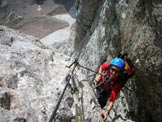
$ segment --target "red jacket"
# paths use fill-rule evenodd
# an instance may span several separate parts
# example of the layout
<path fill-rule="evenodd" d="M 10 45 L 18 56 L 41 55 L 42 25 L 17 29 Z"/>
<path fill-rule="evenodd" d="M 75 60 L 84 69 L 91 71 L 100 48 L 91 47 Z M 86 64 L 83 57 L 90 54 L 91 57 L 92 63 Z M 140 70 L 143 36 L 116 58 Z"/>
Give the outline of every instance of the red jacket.
<path fill-rule="evenodd" d="M 109 85 L 111 84 L 105 83 L 103 86 L 103 88 L 105 91 L 110 93 L 109 99 L 108 99 L 111 103 L 113 101 L 114 102 L 118 94 L 122 88 L 123 86 L 123 82 L 120 80 L 116 82 L 117 79 L 111 79 L 110 83 L 114 84 L 113 83 L 115 84 L 113 85 Z M 105 70 L 107 71 L 105 72 L 108 77 L 110 76 L 110 72 L 109 67 L 110 69 L 110 64 L 109 63 L 105 63 L 101 65 L 102 72 L 103 71 Z M 103 75 L 100 80 L 99 81 L 99 82 L 103 82 L 103 78 L 104 80 Z M 105 69 L 109 69 L 107 70 Z M 117 83 L 114 83 L 115 82 Z"/>

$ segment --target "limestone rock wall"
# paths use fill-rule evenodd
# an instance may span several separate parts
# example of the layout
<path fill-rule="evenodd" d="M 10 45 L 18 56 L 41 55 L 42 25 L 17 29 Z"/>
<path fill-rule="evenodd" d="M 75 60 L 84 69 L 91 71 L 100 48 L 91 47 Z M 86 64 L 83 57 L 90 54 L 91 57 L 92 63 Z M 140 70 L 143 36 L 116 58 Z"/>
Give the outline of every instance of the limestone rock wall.
<path fill-rule="evenodd" d="M 35 38 L 31 36 L 26 35 L 18 31 L 7 28 L 3 26 L 0 26 L 0 122 L 23 122 L 27 121 L 34 122 L 44 122 L 48 121 L 52 112 L 56 105 L 65 83 L 63 79 L 64 79 L 67 69 L 65 69 L 65 65 L 69 59 L 60 55 L 56 54 L 47 48 L 40 42 Z M 63 111 L 69 113 L 65 119 L 69 121 L 70 115 L 71 113 L 66 105 L 66 102 L 63 101 L 61 109 L 67 107 L 67 111 Z M 59 65 L 54 57 L 56 56 L 59 61 Z M 58 70 L 64 68 L 64 73 Z M 66 101 L 66 96 L 64 100 Z"/>
<path fill-rule="evenodd" d="M 55 52 L 50 48 L 48 48 L 41 43 L 40 41 L 33 37 L 8 28 L 0 25 L 0 122 L 48 122 L 59 101 L 65 87 L 66 81 L 66 75 L 69 74 L 72 69 L 65 67 L 69 65 L 74 61 L 70 57 L 65 55 L 61 53 Z M 73 122 L 78 120 L 74 117 L 77 115 L 76 108 L 77 110 L 81 111 L 82 120 L 86 122 L 92 121 L 94 122 L 102 120 L 100 114 L 101 110 L 96 101 L 93 90 L 87 81 L 86 77 L 77 67 L 73 75 L 76 77 L 75 82 L 77 86 L 78 91 L 74 96 L 68 86 L 62 99 L 55 116 L 55 122 Z"/>
<path fill-rule="evenodd" d="M 3 25 L 10 26 L 8 27 L 14 28 L 18 27 L 20 22 L 23 20 L 23 17 L 19 15 L 14 11 L 12 9 L 7 0 L 1 0 L 0 3 L 0 24 Z"/>
<path fill-rule="evenodd" d="M 136 74 L 130 82 L 128 82 L 127 86 L 131 87 L 132 91 L 124 89 L 119 100 L 121 105 L 123 105 L 125 113 L 121 118 L 132 118 L 132 120 L 146 122 L 158 122 L 162 121 L 161 114 L 162 116 L 162 100 L 160 96 L 162 96 L 162 42 L 162 1 L 160 0 L 122 0 L 102 0 L 100 1 L 80 0 L 80 5 L 78 11 L 76 34 L 75 43 L 74 47 L 76 52 L 76 57 L 80 56 L 79 57 L 82 63 L 86 66 L 95 70 L 96 70 L 101 63 L 106 60 L 110 61 L 115 54 L 119 52 L 128 52 L 130 57 L 136 62 L 138 62 Z M 122 109 L 118 103 L 118 107 L 115 107 L 116 112 L 116 116 L 123 114 Z"/>

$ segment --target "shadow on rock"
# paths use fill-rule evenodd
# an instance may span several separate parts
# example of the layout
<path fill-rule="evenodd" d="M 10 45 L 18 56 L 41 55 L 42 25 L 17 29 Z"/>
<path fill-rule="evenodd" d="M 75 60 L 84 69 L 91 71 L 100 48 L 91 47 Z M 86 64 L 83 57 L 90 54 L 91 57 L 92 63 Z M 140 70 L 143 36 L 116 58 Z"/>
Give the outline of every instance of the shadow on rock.
<path fill-rule="evenodd" d="M 70 11 L 71 7 L 75 4 L 75 0 L 53 0 L 54 2 L 54 3 L 58 4 L 62 4 L 66 9 L 68 12 Z"/>
<path fill-rule="evenodd" d="M 44 2 L 45 1 L 47 0 L 35 0 L 35 1 L 38 5 L 42 5 Z"/>

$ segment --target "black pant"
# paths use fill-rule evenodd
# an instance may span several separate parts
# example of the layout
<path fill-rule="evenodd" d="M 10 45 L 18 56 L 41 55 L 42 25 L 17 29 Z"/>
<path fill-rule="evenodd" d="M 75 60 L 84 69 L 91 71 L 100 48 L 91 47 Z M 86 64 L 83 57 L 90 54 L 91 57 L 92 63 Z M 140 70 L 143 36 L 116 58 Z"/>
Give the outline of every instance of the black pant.
<path fill-rule="evenodd" d="M 99 92 L 99 97 L 97 98 L 99 103 L 101 107 L 101 108 L 105 107 L 106 104 L 109 97 L 110 93 L 109 93 L 104 90 L 100 93 Z"/>

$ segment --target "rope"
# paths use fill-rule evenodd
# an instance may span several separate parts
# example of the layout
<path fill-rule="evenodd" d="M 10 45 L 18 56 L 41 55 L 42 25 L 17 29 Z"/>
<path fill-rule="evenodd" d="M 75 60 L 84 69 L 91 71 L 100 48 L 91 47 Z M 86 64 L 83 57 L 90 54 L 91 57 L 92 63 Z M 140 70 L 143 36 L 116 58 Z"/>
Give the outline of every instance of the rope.
<path fill-rule="evenodd" d="M 53 122 L 54 119 L 55 121 L 55 116 L 60 104 L 66 90 L 68 86 L 71 88 L 73 94 L 75 94 L 78 89 L 75 82 L 73 74 L 74 71 L 77 66 L 81 67 L 92 72 L 96 74 L 100 74 L 99 73 L 92 70 L 79 64 L 80 63 L 76 60 L 68 66 L 66 67 L 71 68 L 74 64 L 74 66 L 72 70 L 70 75 L 69 73 L 66 77 L 66 80 L 67 82 L 62 93 L 58 102 L 56 106 L 56 107 L 52 113 L 51 118 L 50 116 L 49 122 Z M 82 122 L 82 113 L 81 108 L 77 103 L 76 106 L 76 122 L 81 122 Z M 70 82 L 69 84 L 71 78 L 72 80 L 72 85 L 74 86 L 71 86 Z M 78 116 L 80 119 L 80 121 L 79 121 Z"/>
<path fill-rule="evenodd" d="M 82 67 L 83 68 L 85 69 L 88 70 L 96 74 L 101 74 L 93 70 L 79 64 L 78 62 L 78 66 Z M 101 75 L 102 75 L 102 74 Z"/>
<path fill-rule="evenodd" d="M 83 119 L 82 115 L 82 111 L 81 108 L 79 104 L 78 96 L 77 95 L 79 94 L 75 94 L 73 98 L 74 98 L 75 106 L 75 122 L 82 122 L 82 117 Z"/>
<path fill-rule="evenodd" d="M 76 105 L 76 116 L 75 116 L 76 118 L 76 122 L 82 122 L 82 112 L 80 106 Z"/>
<path fill-rule="evenodd" d="M 82 112 L 79 102 L 79 97 L 78 99 L 79 93 L 79 89 L 77 87 L 74 76 L 75 76 L 73 73 L 71 80 L 72 78 L 72 84 L 74 88 L 75 89 L 73 93 L 73 97 L 75 105 L 75 122 L 82 122 Z"/>
<path fill-rule="evenodd" d="M 51 118 L 50 116 L 49 122 L 53 122 L 54 119 L 55 121 L 55 116 L 60 104 L 66 90 L 68 86 L 72 88 L 69 82 L 70 82 L 70 79 L 74 80 L 72 78 L 73 76 L 69 74 L 66 76 L 66 80 L 67 82 L 62 93 L 58 102 L 56 106 L 56 107 L 52 113 Z M 68 68 L 69 68 L 74 65 L 73 69 L 72 69 L 71 73 L 72 75 L 75 69 L 78 64 L 77 60 L 76 59 L 73 63 L 68 66 Z M 73 81 L 72 80 L 72 82 L 73 82 Z M 74 84 L 73 83 L 73 85 L 74 85 Z"/>
<path fill-rule="evenodd" d="M 66 84 L 66 85 L 63 91 L 57 104 L 56 107 L 53 112 L 49 120 L 49 122 L 50 122 L 54 121 L 52 120 L 56 118 L 53 117 L 55 117 L 57 110 L 60 104 L 64 94 L 68 85 L 69 85 L 69 80 Z"/>

